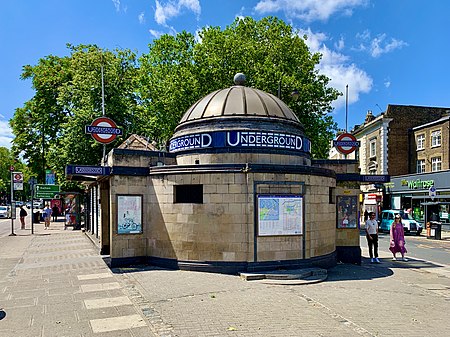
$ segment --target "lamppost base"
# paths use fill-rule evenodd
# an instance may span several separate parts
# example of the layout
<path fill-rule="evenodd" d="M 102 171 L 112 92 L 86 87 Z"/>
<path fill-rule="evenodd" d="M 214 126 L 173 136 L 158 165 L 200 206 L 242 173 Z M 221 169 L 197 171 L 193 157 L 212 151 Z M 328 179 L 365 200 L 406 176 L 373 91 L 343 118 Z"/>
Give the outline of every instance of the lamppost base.
<path fill-rule="evenodd" d="M 9 234 L 9 236 L 18 236 L 14 233 L 10 233 L 12 234 Z"/>

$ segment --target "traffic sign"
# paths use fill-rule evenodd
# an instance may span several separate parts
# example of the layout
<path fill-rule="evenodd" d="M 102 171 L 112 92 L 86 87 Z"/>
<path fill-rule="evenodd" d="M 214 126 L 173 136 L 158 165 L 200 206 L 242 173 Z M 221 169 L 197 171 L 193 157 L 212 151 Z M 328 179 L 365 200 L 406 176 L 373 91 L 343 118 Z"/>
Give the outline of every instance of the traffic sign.
<path fill-rule="evenodd" d="M 122 129 L 118 128 L 115 122 L 111 119 L 107 117 L 99 117 L 94 120 L 91 125 L 87 125 L 85 128 L 85 133 L 91 134 L 92 137 L 97 141 L 101 143 L 106 144 L 110 143 L 115 140 L 117 136 L 122 134 Z"/>
<path fill-rule="evenodd" d="M 15 183 L 19 183 L 23 182 L 23 173 L 21 172 L 13 172 L 13 182 Z"/>
<path fill-rule="evenodd" d="M 436 188 L 433 186 L 429 188 L 429 195 L 431 199 L 434 199 L 436 196 Z"/>
<path fill-rule="evenodd" d="M 55 198 L 55 195 L 59 194 L 60 190 L 60 186 L 58 185 L 52 185 L 38 184 L 36 185 L 35 186 L 35 193 L 34 197 L 40 199 L 40 198 L 45 199 L 51 199 Z"/>
<path fill-rule="evenodd" d="M 339 152 L 345 155 L 349 154 L 356 150 L 356 148 L 360 146 L 360 142 L 355 138 L 355 136 L 349 133 L 343 133 L 338 136 L 337 140 L 333 140 L 333 146 L 335 146 L 338 151 Z"/>

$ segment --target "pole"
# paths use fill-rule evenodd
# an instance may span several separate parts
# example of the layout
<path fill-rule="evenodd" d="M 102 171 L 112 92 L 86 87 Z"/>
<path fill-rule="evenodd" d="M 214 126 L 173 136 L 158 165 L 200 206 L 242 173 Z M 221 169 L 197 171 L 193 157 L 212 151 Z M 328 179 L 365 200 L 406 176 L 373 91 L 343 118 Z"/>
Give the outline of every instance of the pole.
<path fill-rule="evenodd" d="M 13 188 L 13 171 L 11 171 L 11 198 L 10 202 L 11 208 L 11 234 L 8 236 L 16 236 L 16 234 L 14 232 L 14 226 L 13 209 L 13 202 L 14 198 L 13 193 L 14 189 Z"/>
<path fill-rule="evenodd" d="M 104 90 L 104 74 L 103 63 L 103 59 L 102 57 L 101 72 L 101 89 L 102 97 L 101 95 L 102 101 L 102 115 L 105 116 L 105 109 Z M 102 161 L 104 164 L 106 152 L 106 144 L 103 144 L 103 152 Z"/>
<path fill-rule="evenodd" d="M 348 83 L 346 86 L 346 109 L 345 126 L 345 132 L 347 132 L 348 128 L 348 123 L 347 125 L 348 119 Z"/>

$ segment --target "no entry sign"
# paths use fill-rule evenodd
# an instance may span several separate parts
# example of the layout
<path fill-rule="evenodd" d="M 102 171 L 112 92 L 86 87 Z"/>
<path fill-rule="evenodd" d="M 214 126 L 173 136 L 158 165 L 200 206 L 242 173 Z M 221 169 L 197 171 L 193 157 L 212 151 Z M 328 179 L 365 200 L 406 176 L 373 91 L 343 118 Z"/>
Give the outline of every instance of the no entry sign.
<path fill-rule="evenodd" d="M 115 140 L 117 136 L 122 134 L 122 130 L 118 128 L 115 122 L 111 119 L 107 117 L 99 117 L 93 121 L 91 125 L 87 125 L 85 129 L 85 133 L 91 134 L 93 138 L 97 141 L 101 143 L 106 144 L 110 143 Z"/>
<path fill-rule="evenodd" d="M 333 141 L 333 144 L 339 152 L 345 155 L 349 154 L 356 150 L 356 148 L 360 146 L 360 142 L 351 134 L 347 133 L 342 133 L 344 134 L 339 135 L 337 139 Z"/>

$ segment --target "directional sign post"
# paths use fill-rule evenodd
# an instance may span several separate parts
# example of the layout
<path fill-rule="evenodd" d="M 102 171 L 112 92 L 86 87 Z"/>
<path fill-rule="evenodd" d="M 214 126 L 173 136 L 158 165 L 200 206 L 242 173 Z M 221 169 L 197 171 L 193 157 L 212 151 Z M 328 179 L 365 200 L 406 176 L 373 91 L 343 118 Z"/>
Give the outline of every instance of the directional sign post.
<path fill-rule="evenodd" d="M 35 195 L 34 193 L 35 198 L 40 199 L 51 199 L 55 198 L 55 195 L 59 194 L 60 190 L 60 186 L 58 185 L 52 185 L 39 184 L 35 185 Z"/>
<path fill-rule="evenodd" d="M 333 141 L 333 144 L 339 152 L 345 155 L 347 155 L 351 153 L 356 150 L 356 148 L 360 146 L 360 142 L 356 139 L 354 135 L 348 133 L 344 133 L 340 135 L 339 135 L 337 139 Z"/>

